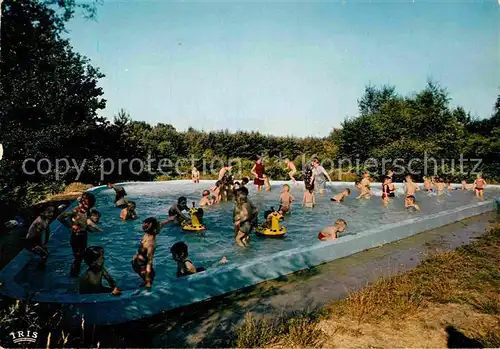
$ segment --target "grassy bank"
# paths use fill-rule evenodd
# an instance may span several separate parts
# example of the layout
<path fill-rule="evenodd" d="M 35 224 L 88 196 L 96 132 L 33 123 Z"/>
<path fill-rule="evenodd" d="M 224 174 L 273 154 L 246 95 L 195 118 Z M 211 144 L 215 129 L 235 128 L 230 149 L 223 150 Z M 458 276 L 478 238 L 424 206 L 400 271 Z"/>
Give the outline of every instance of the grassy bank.
<path fill-rule="evenodd" d="M 241 348 L 256 347 L 443 347 L 500 347 L 500 224 L 472 244 L 461 247 L 455 251 L 437 254 L 424 261 L 415 269 L 400 275 L 381 279 L 359 292 L 353 293 L 346 299 L 336 302 L 319 312 L 277 319 L 273 322 L 256 320 L 249 313 L 243 326 L 236 329 L 234 340 L 227 345 Z"/>

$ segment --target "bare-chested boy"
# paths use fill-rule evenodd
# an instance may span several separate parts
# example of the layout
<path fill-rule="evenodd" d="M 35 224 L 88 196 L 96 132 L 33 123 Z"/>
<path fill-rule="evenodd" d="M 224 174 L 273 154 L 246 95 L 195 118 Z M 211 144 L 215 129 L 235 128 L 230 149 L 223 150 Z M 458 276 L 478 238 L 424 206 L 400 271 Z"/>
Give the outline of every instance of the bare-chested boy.
<path fill-rule="evenodd" d="M 406 196 L 415 195 L 416 192 L 421 190 L 420 189 L 419 186 L 414 182 L 410 174 L 406 176 L 405 187 L 405 194 Z"/>
<path fill-rule="evenodd" d="M 290 212 L 292 202 L 296 200 L 290 192 L 290 186 L 287 184 L 283 184 L 283 189 L 280 196 L 280 208 L 279 210 L 281 214 L 286 214 L 284 213 Z"/>
<path fill-rule="evenodd" d="M 432 184 L 433 184 L 431 179 L 429 177 L 425 176 L 424 179 L 424 188 L 426 192 L 430 192 L 434 189 L 432 189 Z"/>
<path fill-rule="evenodd" d="M 360 191 L 360 195 L 356 198 L 358 199 L 363 198 L 367 198 L 368 200 L 371 196 L 370 190 L 365 186 L 361 185 L 362 184 L 358 181 L 355 182 L 355 187 L 359 189 Z"/>
<path fill-rule="evenodd" d="M 295 164 L 287 158 L 285 161 L 286 169 L 291 171 L 288 174 L 294 185 L 296 182 L 294 175 L 296 174 L 297 170 Z"/>
<path fill-rule="evenodd" d="M 213 204 L 213 200 L 210 197 L 210 193 L 208 190 L 204 190 L 202 194 L 202 198 L 199 203 L 199 206 L 210 206 Z"/>
<path fill-rule="evenodd" d="M 123 209 L 120 214 L 120 218 L 123 220 L 133 220 L 137 219 L 136 209 L 136 205 L 135 202 L 131 201 L 128 202 L 128 207 Z"/>
<path fill-rule="evenodd" d="M 87 248 L 84 255 L 84 259 L 89 268 L 81 277 L 79 291 L 81 294 L 104 293 L 110 293 L 115 296 L 121 294 L 121 291 L 116 287 L 116 283 L 104 266 L 104 248 L 97 246 L 92 246 Z M 108 287 L 104 286 L 101 282 L 104 278 L 110 286 Z"/>
<path fill-rule="evenodd" d="M 436 189 L 437 195 L 443 195 L 444 193 L 445 184 L 443 180 L 444 179 L 439 178 L 435 178 L 434 181 L 434 185 Z"/>
<path fill-rule="evenodd" d="M 89 213 L 89 217 L 87 220 L 87 230 L 90 232 L 103 232 L 103 230 L 97 225 L 99 222 L 101 217 L 101 213 L 96 209 L 92 208 Z"/>
<path fill-rule="evenodd" d="M 310 187 L 304 190 L 303 200 L 302 205 L 303 207 L 312 208 L 315 206 L 315 199 L 314 188 Z"/>
<path fill-rule="evenodd" d="M 351 189 L 347 188 L 345 190 L 340 193 L 337 194 L 330 199 L 331 201 L 338 202 L 343 202 L 345 197 L 349 196 L 351 191 L 349 190 Z"/>
<path fill-rule="evenodd" d="M 464 191 L 470 191 L 474 190 L 474 184 L 467 184 L 467 183 L 464 179 L 461 183 L 461 190 Z"/>
<path fill-rule="evenodd" d="M 50 235 L 50 230 L 49 225 L 55 211 L 54 207 L 47 207 L 42 211 L 40 215 L 31 225 L 26 236 L 25 243 L 26 249 L 35 254 L 41 257 L 43 264 L 47 259 L 49 254 L 48 250 L 46 246 L 48 242 Z M 42 241 L 42 233 L 45 233 L 44 241 Z"/>
<path fill-rule="evenodd" d="M 370 176 L 368 172 L 365 172 L 362 177 L 362 179 L 360 182 L 361 186 L 364 187 L 366 193 L 366 190 L 371 196 L 370 180 Z"/>
<path fill-rule="evenodd" d="M 242 188 L 237 192 L 236 204 L 233 213 L 234 228 L 235 234 L 235 238 L 236 242 L 239 246 L 244 247 L 248 246 L 249 242 L 249 236 L 254 227 L 257 226 L 258 210 L 248 199 L 248 191 L 246 188 Z"/>

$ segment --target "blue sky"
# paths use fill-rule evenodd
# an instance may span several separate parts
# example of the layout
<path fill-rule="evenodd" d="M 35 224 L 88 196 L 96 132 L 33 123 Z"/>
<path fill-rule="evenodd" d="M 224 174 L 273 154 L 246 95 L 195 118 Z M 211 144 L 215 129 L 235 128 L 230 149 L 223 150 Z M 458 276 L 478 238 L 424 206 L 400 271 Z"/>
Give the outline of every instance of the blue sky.
<path fill-rule="evenodd" d="M 461 105 L 477 117 L 489 117 L 500 86 L 500 6 L 494 1 L 424 3 L 419 1 L 325 2 L 304 3 L 272 2 L 218 2 L 118 1 L 105 0 L 99 8 L 96 22 L 76 16 L 68 26 L 72 44 L 77 51 L 87 56 L 106 76 L 101 82 L 108 103 L 104 115 L 110 118 L 123 107 L 136 120 L 169 123 L 181 131 L 191 126 L 200 129 L 254 130 L 276 135 L 325 136 L 346 117 L 357 115 L 357 100 L 362 94 L 366 84 L 392 84 L 400 94 L 408 94 L 422 89 L 430 77 L 448 89 L 454 105 Z"/>

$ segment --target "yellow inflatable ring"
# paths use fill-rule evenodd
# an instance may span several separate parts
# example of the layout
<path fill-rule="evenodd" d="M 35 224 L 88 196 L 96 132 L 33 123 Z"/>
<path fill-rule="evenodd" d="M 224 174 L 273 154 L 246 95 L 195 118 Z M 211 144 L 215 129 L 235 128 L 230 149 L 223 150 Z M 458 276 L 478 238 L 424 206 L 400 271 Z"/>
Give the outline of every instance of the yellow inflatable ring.
<path fill-rule="evenodd" d="M 183 230 L 188 231 L 202 231 L 206 229 L 207 228 L 203 225 L 199 224 L 193 225 L 195 224 L 187 224 L 182 227 Z"/>
<path fill-rule="evenodd" d="M 280 237 L 284 237 L 286 233 L 286 227 L 280 227 L 280 229 L 276 229 L 276 230 L 268 228 L 265 228 L 265 226 L 257 226 L 255 230 L 257 235 L 269 237 L 274 237 L 278 238 Z"/>

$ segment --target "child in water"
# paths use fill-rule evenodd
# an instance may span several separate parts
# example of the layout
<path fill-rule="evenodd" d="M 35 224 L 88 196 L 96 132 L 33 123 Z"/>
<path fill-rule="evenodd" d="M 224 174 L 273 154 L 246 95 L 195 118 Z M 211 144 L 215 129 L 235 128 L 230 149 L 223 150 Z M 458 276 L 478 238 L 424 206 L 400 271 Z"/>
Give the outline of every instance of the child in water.
<path fill-rule="evenodd" d="M 292 202 L 296 200 L 295 199 L 290 193 L 290 186 L 287 184 L 283 184 L 283 189 L 280 196 L 280 208 L 279 210 L 281 214 L 284 214 L 290 211 Z"/>
<path fill-rule="evenodd" d="M 97 209 L 93 208 L 90 211 L 90 216 L 87 220 L 87 230 L 90 232 L 103 232 L 103 230 L 96 224 L 100 222 L 101 214 Z"/>
<path fill-rule="evenodd" d="M 177 277 L 182 277 L 194 274 L 200 272 L 207 270 L 202 267 L 195 267 L 193 263 L 188 259 L 188 246 L 183 242 L 176 242 L 171 248 L 172 257 L 177 264 Z M 218 262 L 211 266 L 213 267 L 227 263 L 226 257 L 222 257 L 222 259 Z"/>
<path fill-rule="evenodd" d="M 265 191 L 269 192 L 271 191 L 271 187 L 269 177 L 268 177 L 265 175 L 263 175 L 265 190 Z"/>
<path fill-rule="evenodd" d="M 474 184 L 466 184 L 468 183 L 464 180 L 462 180 L 461 185 L 461 190 L 464 191 L 470 191 L 474 190 Z"/>
<path fill-rule="evenodd" d="M 426 192 L 432 192 L 433 188 L 432 190 L 432 181 L 429 177 L 425 176 L 424 179 L 424 188 Z"/>
<path fill-rule="evenodd" d="M 49 206 L 44 209 L 31 225 L 26 236 L 25 243 L 26 249 L 35 254 L 40 256 L 42 260 L 42 263 L 45 263 L 48 257 L 49 253 L 46 246 L 48 242 L 50 235 L 50 230 L 49 225 L 55 211 L 54 207 Z M 42 241 L 42 233 L 45 233 L 45 237 L 44 241 Z"/>
<path fill-rule="evenodd" d="M 314 188 L 312 187 L 308 187 L 304 192 L 302 205 L 303 207 L 312 208 L 315 206 L 315 199 Z"/>
<path fill-rule="evenodd" d="M 414 182 L 410 174 L 406 176 L 405 187 L 405 194 L 406 196 L 415 195 L 416 192 L 421 190 L 420 189 L 419 186 Z"/>
<path fill-rule="evenodd" d="M 202 198 L 199 203 L 199 206 L 209 206 L 213 204 L 213 200 L 210 197 L 210 193 L 208 190 L 204 190 L 202 194 Z"/>
<path fill-rule="evenodd" d="M 200 177 L 200 173 L 195 166 L 194 168 L 193 166 L 192 171 L 192 179 L 194 183 L 199 183 Z"/>
<path fill-rule="evenodd" d="M 137 219 L 137 215 L 135 209 L 136 211 L 136 206 L 135 202 L 129 200 L 127 208 L 124 208 L 120 213 L 120 218 L 123 220 L 133 220 Z"/>
<path fill-rule="evenodd" d="M 477 179 L 474 182 L 474 187 L 476 195 L 479 198 L 484 198 L 484 189 L 487 184 L 485 180 L 483 179 L 481 175 L 477 175 Z"/>
<path fill-rule="evenodd" d="M 406 197 L 405 202 L 405 208 L 409 211 L 418 211 L 420 210 L 420 206 L 416 203 L 415 197 L 412 195 L 410 195 Z"/>
<path fill-rule="evenodd" d="M 435 188 L 436 186 L 437 195 L 443 195 L 444 193 L 445 184 L 443 179 L 439 178 L 435 178 L 434 182 Z"/>
<path fill-rule="evenodd" d="M 382 187 L 382 199 L 384 204 L 387 204 L 390 200 L 389 201 L 390 193 L 390 186 L 391 178 L 387 176 L 383 178 L 384 179 Z"/>
<path fill-rule="evenodd" d="M 222 183 L 219 179 L 212 188 L 211 186 L 210 190 L 213 192 L 213 199 L 212 203 L 215 204 L 220 202 L 222 197 L 221 191 Z"/>
<path fill-rule="evenodd" d="M 84 261 L 89 267 L 80 280 L 79 292 L 82 294 L 105 293 L 110 293 L 116 296 L 121 294 L 121 291 L 117 288 L 114 280 L 107 270 L 104 267 L 104 248 L 96 246 L 91 246 L 86 249 L 84 256 Z M 109 287 L 104 286 L 102 282 L 103 277 L 107 282 Z"/>
<path fill-rule="evenodd" d="M 356 199 L 365 198 L 369 199 L 371 196 L 370 190 L 365 186 L 362 185 L 360 181 L 355 181 L 355 187 L 359 189 L 360 191 L 360 195 Z"/>
<path fill-rule="evenodd" d="M 337 219 L 334 226 L 329 226 L 324 228 L 320 231 L 318 235 L 318 239 L 322 241 L 333 240 L 338 238 L 340 233 L 344 232 L 347 227 L 347 222 L 343 219 Z"/>
<path fill-rule="evenodd" d="M 349 188 L 346 188 L 344 191 L 338 194 L 337 194 L 330 199 L 331 201 L 338 202 L 343 202 L 345 197 L 349 196 L 351 191 L 350 190 Z"/>

